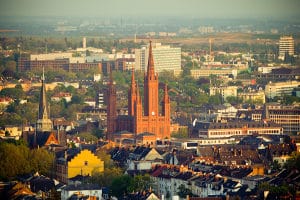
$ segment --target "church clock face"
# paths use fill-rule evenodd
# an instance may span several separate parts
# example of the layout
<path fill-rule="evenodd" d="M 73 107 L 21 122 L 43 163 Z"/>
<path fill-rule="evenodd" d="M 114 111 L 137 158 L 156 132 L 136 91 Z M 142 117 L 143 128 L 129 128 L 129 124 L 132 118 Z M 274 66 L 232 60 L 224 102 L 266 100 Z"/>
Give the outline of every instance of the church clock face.
<path fill-rule="evenodd" d="M 155 114 L 154 110 L 153 112 L 152 110 L 152 116 L 156 115 Z"/>

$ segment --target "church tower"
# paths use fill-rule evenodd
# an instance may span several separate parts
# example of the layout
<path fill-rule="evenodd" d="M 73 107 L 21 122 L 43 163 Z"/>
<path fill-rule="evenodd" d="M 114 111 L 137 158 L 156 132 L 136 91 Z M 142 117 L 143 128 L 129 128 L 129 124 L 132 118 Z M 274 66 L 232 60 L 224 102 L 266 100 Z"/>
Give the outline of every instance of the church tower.
<path fill-rule="evenodd" d="M 154 62 L 152 50 L 152 45 L 150 40 L 149 55 L 148 62 L 147 73 L 145 73 L 144 82 L 144 116 L 150 116 L 148 117 L 154 116 L 158 116 L 158 110 L 159 112 L 158 104 L 159 106 L 158 99 L 158 74 L 155 73 L 154 66 Z"/>
<path fill-rule="evenodd" d="M 134 69 L 132 69 L 131 84 L 130 88 L 128 92 L 128 115 L 130 116 L 134 116 L 135 114 L 134 106 L 136 102 L 137 98 L 137 92 L 138 90 L 137 85 L 135 81 L 134 73 Z"/>
<path fill-rule="evenodd" d="M 117 117 L 116 102 L 116 91 L 115 84 L 112 77 L 112 72 L 110 72 L 110 80 L 108 89 L 107 94 L 108 99 L 107 112 L 107 138 L 108 140 L 112 140 L 112 135 L 116 130 L 116 121 Z"/>
<path fill-rule="evenodd" d="M 53 128 L 53 124 L 51 120 L 50 119 L 50 115 L 49 106 L 47 102 L 46 94 L 45 81 L 44 70 L 43 68 L 42 81 L 42 85 L 40 95 L 39 106 L 38 115 L 38 119 L 36 124 L 37 126 L 37 131 L 40 132 L 50 132 Z"/>
<path fill-rule="evenodd" d="M 151 42 L 150 41 L 148 63 L 147 71 L 144 75 L 144 97 L 143 106 L 138 85 L 139 85 L 135 79 L 134 70 L 132 70 L 130 87 L 128 93 L 128 115 L 117 116 L 116 111 L 116 92 L 111 78 L 108 91 L 108 102 L 109 100 L 107 111 L 107 125 L 108 139 L 112 140 L 112 133 L 124 131 L 132 132 L 134 138 L 141 134 L 143 138 L 143 133 L 152 135 L 153 138 L 160 139 L 170 138 L 170 99 L 168 93 L 167 85 L 165 85 L 163 99 L 159 103 L 159 85 L 158 74 L 155 73 Z M 162 109 L 160 113 L 159 106 L 162 105 Z"/>

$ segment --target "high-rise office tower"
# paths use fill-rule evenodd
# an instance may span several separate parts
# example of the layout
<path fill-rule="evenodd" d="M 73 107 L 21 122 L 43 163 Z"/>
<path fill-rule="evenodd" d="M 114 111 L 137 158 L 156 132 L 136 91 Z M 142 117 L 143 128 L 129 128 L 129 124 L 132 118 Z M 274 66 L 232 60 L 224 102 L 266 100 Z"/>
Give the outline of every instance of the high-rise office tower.
<path fill-rule="evenodd" d="M 294 54 L 294 40 L 292 36 L 282 36 L 281 38 L 280 36 L 279 45 L 279 54 L 278 58 L 282 60 L 284 60 L 287 53 L 289 56 L 293 56 Z"/>
<path fill-rule="evenodd" d="M 165 70 L 170 71 L 176 71 L 181 70 L 181 48 L 177 47 L 171 47 L 168 45 L 161 45 L 161 43 L 154 43 L 152 46 L 152 51 L 154 59 L 154 63 L 156 72 L 161 72 Z M 140 48 L 135 50 L 135 69 L 138 70 L 146 71 L 147 69 L 148 60 L 149 52 L 149 45 L 145 45 Z"/>

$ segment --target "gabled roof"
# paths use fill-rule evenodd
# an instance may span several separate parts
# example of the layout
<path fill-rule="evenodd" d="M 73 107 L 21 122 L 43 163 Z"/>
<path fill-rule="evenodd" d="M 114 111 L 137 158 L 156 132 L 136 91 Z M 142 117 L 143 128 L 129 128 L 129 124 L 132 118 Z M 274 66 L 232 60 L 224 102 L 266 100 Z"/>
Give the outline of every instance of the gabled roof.
<path fill-rule="evenodd" d="M 54 188 L 55 186 L 54 181 L 47 177 L 43 176 L 36 176 L 38 177 L 34 177 L 30 182 L 30 187 L 33 192 L 38 192 L 40 191 L 47 192 Z"/>
<path fill-rule="evenodd" d="M 40 146 L 43 146 L 53 144 L 59 144 L 59 143 L 55 136 L 53 132 L 38 132 L 36 135 L 36 144 Z"/>

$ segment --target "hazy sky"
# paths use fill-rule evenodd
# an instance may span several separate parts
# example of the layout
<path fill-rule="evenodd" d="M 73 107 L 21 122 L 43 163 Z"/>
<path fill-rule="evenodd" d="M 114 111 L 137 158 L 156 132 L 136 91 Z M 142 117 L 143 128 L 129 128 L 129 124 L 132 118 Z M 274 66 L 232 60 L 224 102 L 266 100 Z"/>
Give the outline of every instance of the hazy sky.
<path fill-rule="evenodd" d="M 145 16 L 185 16 L 215 18 L 260 18 L 264 17 L 269 18 L 289 18 L 300 19 L 300 0 L 0 0 L 0 16 L 8 15 L 21 16 L 88 16 L 92 17 L 99 16 Z"/>

